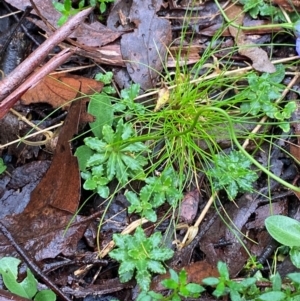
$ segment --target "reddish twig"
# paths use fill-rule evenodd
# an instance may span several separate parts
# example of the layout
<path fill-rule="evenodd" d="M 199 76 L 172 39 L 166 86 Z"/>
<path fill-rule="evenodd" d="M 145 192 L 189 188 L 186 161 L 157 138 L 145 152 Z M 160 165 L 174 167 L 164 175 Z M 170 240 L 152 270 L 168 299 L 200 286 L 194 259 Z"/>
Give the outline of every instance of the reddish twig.
<path fill-rule="evenodd" d="M 0 103 L 0 120 L 14 104 L 28 89 L 32 88 L 44 77 L 54 70 L 64 62 L 74 53 L 69 50 L 71 49 L 65 49 L 56 55 L 49 61 L 40 69 L 31 75 L 22 85 L 17 88 L 7 97 Z"/>
<path fill-rule="evenodd" d="M 47 56 L 50 51 L 57 45 L 69 36 L 83 21 L 88 14 L 90 14 L 93 9 L 92 7 L 78 13 L 68 21 L 51 36 L 32 53 L 16 68 L 3 80 L 0 83 L 0 102 L 5 98 L 29 76 L 43 61 Z"/>

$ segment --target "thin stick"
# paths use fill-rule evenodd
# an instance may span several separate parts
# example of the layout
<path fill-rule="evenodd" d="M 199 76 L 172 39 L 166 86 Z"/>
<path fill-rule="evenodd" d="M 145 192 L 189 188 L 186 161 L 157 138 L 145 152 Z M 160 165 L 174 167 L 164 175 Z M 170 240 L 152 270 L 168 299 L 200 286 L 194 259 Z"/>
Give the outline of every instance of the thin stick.
<path fill-rule="evenodd" d="M 82 23 L 86 16 L 92 12 L 93 8 L 92 7 L 87 9 L 80 12 L 73 17 L 69 20 L 33 52 L 17 67 L 4 79 L 0 83 L 0 102 L 6 97 L 30 75 L 39 65 L 46 58 L 48 54 L 52 49 L 66 38 Z"/>
<path fill-rule="evenodd" d="M 25 252 L 14 239 L 11 234 L 1 221 L 0 222 L 0 230 L 10 243 L 16 250 L 23 259 L 24 259 L 31 271 L 33 271 L 38 278 L 39 278 L 51 289 L 60 297 L 65 301 L 73 301 L 68 297 L 61 291 L 59 287 L 56 286 L 40 269 L 29 257 Z"/>

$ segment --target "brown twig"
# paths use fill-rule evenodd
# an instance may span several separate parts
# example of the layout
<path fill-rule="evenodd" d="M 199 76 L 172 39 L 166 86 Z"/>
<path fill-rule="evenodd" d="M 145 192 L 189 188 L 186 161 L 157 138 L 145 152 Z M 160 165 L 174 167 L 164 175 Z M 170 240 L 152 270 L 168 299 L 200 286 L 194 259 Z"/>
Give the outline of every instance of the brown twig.
<path fill-rule="evenodd" d="M 67 37 L 82 23 L 86 16 L 92 12 L 93 8 L 92 7 L 78 13 L 68 21 L 51 36 L 32 53 L 16 68 L 10 73 L 8 77 L 1 81 L 0 86 L 0 102 L 4 99 L 30 75 L 43 61 L 47 56 L 50 51 Z"/>
<path fill-rule="evenodd" d="M 7 97 L 0 103 L 0 118 L 2 118 L 14 104 L 28 89 L 32 88 L 44 77 L 54 70 L 69 58 L 72 54 L 69 48 L 64 50 L 57 54 L 40 69 L 31 75 L 22 85 L 17 88 Z"/>
<path fill-rule="evenodd" d="M 68 297 L 46 276 L 40 269 L 29 257 L 26 253 L 19 245 L 14 239 L 11 234 L 1 221 L 0 222 L 0 230 L 10 243 L 16 250 L 22 258 L 23 258 L 30 269 L 35 275 L 37 277 L 41 280 L 51 289 L 61 298 L 66 301 L 73 301 Z"/>

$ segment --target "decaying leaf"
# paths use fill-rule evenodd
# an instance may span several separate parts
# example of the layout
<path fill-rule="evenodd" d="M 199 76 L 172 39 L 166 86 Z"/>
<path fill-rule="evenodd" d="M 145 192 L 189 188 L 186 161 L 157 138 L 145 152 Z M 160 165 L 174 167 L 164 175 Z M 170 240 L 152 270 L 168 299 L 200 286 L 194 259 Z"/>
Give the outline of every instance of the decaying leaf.
<path fill-rule="evenodd" d="M 30 202 L 22 213 L 11 216 L 6 216 L 2 221 L 9 230 L 18 243 L 23 244 L 24 248 L 38 261 L 47 258 L 53 258 L 61 253 L 70 255 L 76 249 L 78 240 L 81 238 L 87 226 L 87 223 L 77 224 L 73 224 L 66 230 L 67 227 L 77 208 L 80 196 L 80 178 L 77 160 L 72 154 L 69 141 L 77 131 L 80 114 L 81 102 L 79 101 L 73 103 L 70 109 L 64 125 L 60 133 L 56 150 L 52 163 L 46 174 L 31 194 Z M 11 247 L 5 238 L 0 234 L 0 257 L 8 253 L 8 249 Z M 75 222 L 83 219 L 79 217 L 76 217 Z"/>
<path fill-rule="evenodd" d="M 191 224 L 194 220 L 197 214 L 198 210 L 199 202 L 199 198 L 200 196 L 198 191 L 196 189 L 185 194 L 183 201 L 181 203 L 180 208 L 180 212 L 179 217 L 180 221 L 186 223 Z"/>
<path fill-rule="evenodd" d="M 251 42 L 243 32 L 243 31 L 239 29 L 229 25 L 229 30 L 231 35 L 235 38 L 236 44 L 238 45 L 240 54 L 247 57 L 251 59 L 252 63 L 252 67 L 256 70 L 260 72 L 265 72 L 272 73 L 276 71 L 275 67 L 270 61 L 266 52 Z M 244 16 L 241 6 L 233 4 L 226 9 L 226 13 L 230 20 L 234 20 L 236 24 L 242 25 Z"/>
<path fill-rule="evenodd" d="M 58 74 L 46 77 L 42 80 L 33 88 L 29 90 L 22 96 L 21 100 L 22 104 L 27 105 L 34 103 L 39 103 L 44 102 L 49 104 L 55 108 L 66 105 L 69 106 L 71 101 L 75 99 L 79 91 L 83 94 L 89 95 L 96 92 L 100 92 L 103 86 L 101 82 L 91 79 L 83 77 L 77 75 L 65 74 Z"/>
<path fill-rule="evenodd" d="M 51 165 L 46 174 L 31 195 L 31 201 L 25 211 L 29 213 L 46 205 L 50 205 L 53 207 L 75 214 L 80 197 L 80 188 L 81 186 L 79 170 L 77 159 L 72 153 L 71 147 L 69 142 L 77 132 L 81 108 L 81 102 L 76 100 L 72 105 L 59 135 L 55 152 Z M 43 195 L 44 201 L 40 200 Z"/>
<path fill-rule="evenodd" d="M 160 9 L 162 1 L 147 0 L 145 1 L 133 0 L 128 18 L 135 24 L 136 28 L 134 31 L 123 35 L 121 41 L 121 50 L 123 58 L 125 61 L 128 72 L 135 83 L 139 83 L 142 89 L 146 90 L 155 87 L 160 72 L 161 72 L 164 60 L 167 52 L 167 48 L 172 40 L 171 31 L 171 27 L 168 20 L 157 17 L 156 12 Z"/>

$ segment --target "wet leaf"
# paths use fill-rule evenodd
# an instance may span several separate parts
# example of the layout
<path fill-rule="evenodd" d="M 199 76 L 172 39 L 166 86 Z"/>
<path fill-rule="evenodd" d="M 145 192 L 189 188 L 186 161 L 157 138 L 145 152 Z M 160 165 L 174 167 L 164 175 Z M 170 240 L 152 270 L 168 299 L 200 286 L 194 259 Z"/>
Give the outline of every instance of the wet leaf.
<path fill-rule="evenodd" d="M 126 63 L 127 70 L 133 81 L 140 84 L 141 88 L 145 90 L 152 88 L 156 85 L 157 79 L 162 69 L 162 64 L 167 52 L 167 48 L 171 40 L 171 29 L 169 21 L 157 17 L 156 11 L 160 9 L 161 1 L 148 0 L 146 1 L 133 0 L 128 18 L 135 24 L 136 28 L 133 32 L 129 33 L 123 35 L 121 41 L 121 50 L 123 58 Z"/>
<path fill-rule="evenodd" d="M 69 107 L 71 101 L 75 99 L 78 95 L 79 91 L 84 95 L 90 95 L 101 91 L 103 84 L 95 80 L 75 75 L 65 74 L 60 74 L 56 75 L 48 76 L 42 80 L 34 87 L 26 92 L 21 99 L 23 104 L 28 105 L 34 103 L 39 103 L 44 102 L 49 104 L 55 108 L 66 105 Z"/>
<path fill-rule="evenodd" d="M 251 59 L 253 68 L 258 71 L 272 73 L 276 71 L 275 67 L 270 61 L 266 52 L 251 42 L 243 32 L 243 31 L 239 29 L 229 25 L 230 34 L 234 37 L 236 42 L 239 47 L 239 53 Z M 243 25 L 243 21 L 244 15 L 242 12 L 242 7 L 238 5 L 231 5 L 226 11 L 227 16 L 237 24 Z"/>

